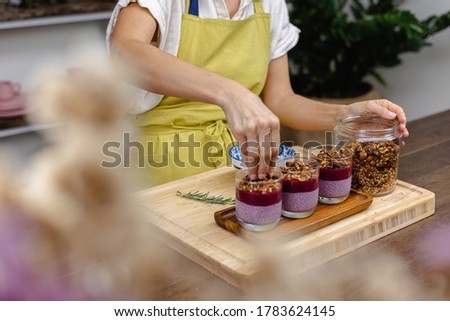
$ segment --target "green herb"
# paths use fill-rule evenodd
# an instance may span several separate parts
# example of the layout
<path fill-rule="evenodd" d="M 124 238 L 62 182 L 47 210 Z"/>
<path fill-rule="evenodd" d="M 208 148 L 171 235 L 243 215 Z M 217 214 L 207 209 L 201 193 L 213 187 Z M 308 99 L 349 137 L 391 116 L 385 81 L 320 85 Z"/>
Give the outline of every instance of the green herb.
<path fill-rule="evenodd" d="M 205 193 L 199 192 L 200 191 L 186 193 L 182 193 L 179 191 L 177 191 L 176 195 L 182 197 L 203 202 L 217 204 L 230 204 L 234 206 L 235 202 L 234 198 L 226 198 L 221 195 L 216 196 L 214 195 L 210 195 L 209 191 Z"/>

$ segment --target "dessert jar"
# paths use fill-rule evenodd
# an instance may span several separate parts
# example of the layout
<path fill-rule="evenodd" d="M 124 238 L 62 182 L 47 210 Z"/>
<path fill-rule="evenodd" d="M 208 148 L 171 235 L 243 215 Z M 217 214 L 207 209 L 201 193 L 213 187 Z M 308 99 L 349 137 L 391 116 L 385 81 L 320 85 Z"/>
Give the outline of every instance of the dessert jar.
<path fill-rule="evenodd" d="M 237 220 L 242 227 L 252 231 L 264 231 L 269 230 L 277 226 L 281 217 L 282 207 L 282 176 L 279 169 L 268 175 L 263 179 L 250 180 L 248 174 L 247 170 L 237 170 L 235 174 L 236 198 L 236 214 Z"/>
<path fill-rule="evenodd" d="M 351 114 L 341 118 L 334 131 L 335 139 L 338 144 L 347 146 L 352 149 L 353 155 L 352 188 L 357 191 L 365 192 L 373 196 L 377 196 L 387 194 L 393 191 L 397 180 L 400 149 L 402 138 L 399 129 L 399 122 L 395 120 L 387 120 L 375 115 L 365 114 Z"/>
<path fill-rule="evenodd" d="M 313 162 L 303 159 L 296 158 L 285 162 L 285 164 L 280 166 L 283 177 L 282 182 L 282 215 L 289 218 L 304 218 L 312 215 L 316 208 L 318 203 L 319 191 L 319 168 L 317 162 Z"/>
<path fill-rule="evenodd" d="M 309 158 L 317 162 L 320 166 L 319 183 L 319 202 L 325 204 L 337 204 L 346 200 L 350 194 L 352 178 L 352 150 L 348 148 L 327 144 L 309 148 Z"/>

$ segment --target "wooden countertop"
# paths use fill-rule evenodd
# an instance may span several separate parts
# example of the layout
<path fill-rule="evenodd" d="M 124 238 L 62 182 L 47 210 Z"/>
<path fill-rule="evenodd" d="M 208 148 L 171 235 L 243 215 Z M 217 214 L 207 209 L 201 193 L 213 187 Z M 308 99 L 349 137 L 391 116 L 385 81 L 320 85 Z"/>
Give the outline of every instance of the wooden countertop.
<path fill-rule="evenodd" d="M 177 262 L 167 267 L 167 274 L 151 283 L 148 288 L 150 299 L 157 300 L 244 300 L 274 299 L 283 300 L 293 299 L 306 300 L 408 300 L 413 299 L 450 300 L 450 271 L 439 273 L 431 269 L 424 258 L 423 245 L 430 241 L 429 236 L 438 229 L 448 229 L 448 240 L 450 240 L 450 128 L 450 110 L 407 123 L 410 135 L 401 153 L 399 179 L 432 191 L 436 196 L 436 213 L 432 216 L 384 237 L 363 247 L 301 275 L 299 280 L 289 282 L 283 281 L 264 290 L 259 289 L 251 293 L 244 293 L 198 265 L 167 247 L 163 250 Z M 432 244 L 437 247 L 442 246 L 450 252 L 450 244 Z"/>

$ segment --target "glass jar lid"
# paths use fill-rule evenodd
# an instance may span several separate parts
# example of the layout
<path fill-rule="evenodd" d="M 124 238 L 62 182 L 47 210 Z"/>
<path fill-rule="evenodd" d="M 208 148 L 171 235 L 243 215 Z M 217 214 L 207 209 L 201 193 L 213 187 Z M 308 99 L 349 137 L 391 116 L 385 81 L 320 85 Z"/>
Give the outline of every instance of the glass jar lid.
<path fill-rule="evenodd" d="M 376 115 L 370 114 L 348 114 L 348 115 L 341 117 L 338 124 L 337 129 L 342 135 L 358 140 L 392 140 L 401 138 L 401 133 L 399 130 L 399 122 L 395 120 L 384 119 Z"/>

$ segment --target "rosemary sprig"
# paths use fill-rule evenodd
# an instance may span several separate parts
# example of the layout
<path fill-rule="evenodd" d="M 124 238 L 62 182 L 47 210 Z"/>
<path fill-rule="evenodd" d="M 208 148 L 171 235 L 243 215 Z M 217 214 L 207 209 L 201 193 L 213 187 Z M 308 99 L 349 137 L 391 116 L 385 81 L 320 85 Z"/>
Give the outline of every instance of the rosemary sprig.
<path fill-rule="evenodd" d="M 203 193 L 199 191 L 198 191 L 186 193 L 182 193 L 179 191 L 177 191 L 176 195 L 182 197 L 203 202 L 217 204 L 229 204 L 234 205 L 235 203 L 235 199 L 231 197 L 229 198 L 225 198 L 222 194 L 217 196 L 215 195 L 210 195 L 210 191 Z"/>

